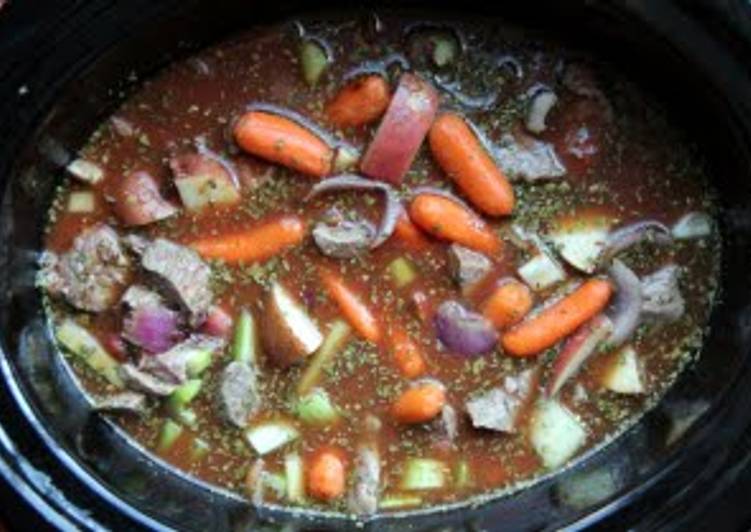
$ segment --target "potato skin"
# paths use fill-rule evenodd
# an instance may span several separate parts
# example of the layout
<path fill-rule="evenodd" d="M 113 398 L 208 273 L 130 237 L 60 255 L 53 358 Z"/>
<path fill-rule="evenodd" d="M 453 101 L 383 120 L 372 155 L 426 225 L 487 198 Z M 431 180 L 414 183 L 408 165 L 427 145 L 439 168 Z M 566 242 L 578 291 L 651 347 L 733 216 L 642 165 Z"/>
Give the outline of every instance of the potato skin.
<path fill-rule="evenodd" d="M 294 333 L 291 328 L 291 324 L 285 319 L 279 306 L 279 302 L 274 296 L 274 290 L 269 290 L 264 299 L 260 323 L 262 345 L 270 363 L 278 367 L 286 368 L 299 362 L 310 354 L 301 340 Z"/>

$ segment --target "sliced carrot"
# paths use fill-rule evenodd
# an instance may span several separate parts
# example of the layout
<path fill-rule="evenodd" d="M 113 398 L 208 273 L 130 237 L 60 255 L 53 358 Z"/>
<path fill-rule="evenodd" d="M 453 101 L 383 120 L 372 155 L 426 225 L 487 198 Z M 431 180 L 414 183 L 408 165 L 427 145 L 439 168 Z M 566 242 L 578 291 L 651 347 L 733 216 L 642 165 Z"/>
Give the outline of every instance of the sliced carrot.
<path fill-rule="evenodd" d="M 427 239 L 423 234 L 420 229 L 416 227 L 405 213 L 398 218 L 395 226 L 394 233 L 398 239 L 411 249 L 416 250 L 424 249 L 429 243 Z"/>
<path fill-rule="evenodd" d="M 346 467 L 344 462 L 339 453 L 333 450 L 325 449 L 314 454 L 309 463 L 307 469 L 307 490 L 308 494 L 317 499 L 326 501 L 336 499 L 343 495 L 346 487 Z"/>
<path fill-rule="evenodd" d="M 502 336 L 502 345 L 505 351 L 511 355 L 519 357 L 523 357 L 535 355 L 548 348 L 572 333 L 580 326 L 602 310 L 607 304 L 613 292 L 613 288 L 610 282 L 600 279 L 590 279 L 582 284 L 575 290 L 564 298 L 514 327 Z"/>
<path fill-rule="evenodd" d="M 228 262 L 250 262 L 266 260 L 288 248 L 299 244 L 305 238 L 305 224 L 302 219 L 296 216 L 287 215 L 265 222 L 260 225 L 241 232 L 214 237 L 209 237 L 192 242 L 190 246 L 205 258 L 214 259 L 222 259 Z"/>
<path fill-rule="evenodd" d="M 390 100 L 390 91 L 388 83 L 381 75 L 372 74 L 362 77 L 356 78 L 343 87 L 326 107 L 326 111 L 330 122 L 339 127 L 353 127 L 367 124 L 376 120 L 385 112 Z"/>
<path fill-rule="evenodd" d="M 334 155 L 334 149 L 314 133 L 291 119 L 272 113 L 251 110 L 239 119 L 234 128 L 234 138 L 242 149 L 261 158 L 283 165 L 303 173 L 315 176 L 325 176 L 331 172 Z"/>
<path fill-rule="evenodd" d="M 508 279 L 498 284 L 494 291 L 483 304 L 482 309 L 483 315 L 491 321 L 496 327 L 500 329 L 508 327 L 520 321 L 531 309 L 533 302 L 532 294 L 529 288 L 524 284 L 513 279 Z"/>
<path fill-rule="evenodd" d="M 409 215 L 414 223 L 428 233 L 438 238 L 458 243 L 481 252 L 493 255 L 498 253 L 501 248 L 501 241 L 488 225 L 476 214 L 458 202 L 446 197 L 433 194 L 419 194 L 413 199 L 409 209 Z"/>
<path fill-rule="evenodd" d="M 442 386 L 436 383 L 425 383 L 409 389 L 402 393 L 393 404 L 391 410 L 392 415 L 399 423 L 410 424 L 422 423 L 432 419 L 439 415 L 446 402 L 445 392 Z"/>
<path fill-rule="evenodd" d="M 513 188 L 506 177 L 483 147 L 475 134 L 462 117 L 455 113 L 445 113 L 435 120 L 429 133 L 429 142 L 432 154 L 448 176 L 480 211 L 486 214 L 496 216 L 507 215 L 512 212 L 515 201 Z"/>
<path fill-rule="evenodd" d="M 391 347 L 396 365 L 403 376 L 410 379 L 415 378 L 425 373 L 426 369 L 426 364 L 420 349 L 404 330 L 398 327 L 393 327 L 390 334 L 391 342 Z"/>
<path fill-rule="evenodd" d="M 339 276 L 328 270 L 320 269 L 320 276 L 323 284 L 330 296 L 336 303 L 342 313 L 356 331 L 364 338 L 372 342 L 377 343 L 381 337 L 381 332 L 380 325 L 375 316 L 353 289 L 347 286 Z"/>

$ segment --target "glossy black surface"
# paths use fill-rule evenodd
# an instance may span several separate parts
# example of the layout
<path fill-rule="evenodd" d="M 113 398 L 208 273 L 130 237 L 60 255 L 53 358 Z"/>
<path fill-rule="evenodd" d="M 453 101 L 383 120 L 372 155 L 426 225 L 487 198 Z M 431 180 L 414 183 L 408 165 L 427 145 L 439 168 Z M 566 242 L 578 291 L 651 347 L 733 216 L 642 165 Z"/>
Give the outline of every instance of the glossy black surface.
<path fill-rule="evenodd" d="M 238 498 L 194 482 L 139 452 L 113 424 L 90 414 L 86 403 L 52 348 L 32 278 L 46 209 L 60 170 L 95 127 L 132 89 L 127 80 L 132 71 L 142 79 L 173 59 L 244 28 L 293 15 L 311 3 L 203 2 L 197 0 L 56 2 L 12 2 L 0 16 L 0 316 L 0 474 L 52 524 L 120 529 L 172 527 L 192 530 L 257 529 L 271 518 L 281 523 L 296 521 L 303 528 L 352 528 L 352 522 L 292 516 L 281 510 L 256 510 Z M 751 244 L 751 61 L 751 10 L 747 2 L 642 2 L 538 3 L 490 6 L 485 2 L 462 1 L 462 15 L 475 13 L 558 34 L 613 61 L 667 104 L 675 121 L 687 129 L 706 154 L 724 208 L 721 223 L 724 237 L 723 300 L 714 314 L 705 352 L 654 410 L 641 423 L 599 453 L 584 458 L 571 469 L 520 493 L 477 507 L 371 522 L 371 528 L 402 530 L 407 525 L 420 529 L 447 526 L 455 530 L 556 528 L 564 525 L 651 529 L 684 528 L 697 523 L 746 465 L 751 445 L 751 364 L 751 277 L 748 272 Z M 685 434 L 667 444 L 672 425 L 690 419 Z M 589 482 L 596 486 L 591 497 L 572 498 L 572 492 Z M 352 8 L 356 3 L 324 3 L 329 8 Z M 451 4 L 431 1 L 430 9 L 449 9 Z M 362 8 L 351 16 L 368 17 L 368 11 Z M 398 6 L 419 6 L 421 2 L 399 2 Z"/>

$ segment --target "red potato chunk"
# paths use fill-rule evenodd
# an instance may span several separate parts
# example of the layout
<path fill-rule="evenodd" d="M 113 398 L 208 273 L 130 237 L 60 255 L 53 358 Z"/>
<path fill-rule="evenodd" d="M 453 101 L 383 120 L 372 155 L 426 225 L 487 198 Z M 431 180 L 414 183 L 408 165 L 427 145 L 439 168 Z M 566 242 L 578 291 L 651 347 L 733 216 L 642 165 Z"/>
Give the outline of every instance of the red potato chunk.
<path fill-rule="evenodd" d="M 186 209 L 193 211 L 199 211 L 210 205 L 229 205 L 237 203 L 240 199 L 240 193 L 233 177 L 228 168 L 215 159 L 199 153 L 186 153 L 172 158 L 169 163 L 174 175 L 174 181 L 182 202 Z"/>
<path fill-rule="evenodd" d="M 178 208 L 162 196 L 156 181 L 153 176 L 144 171 L 136 171 L 125 177 L 121 183 L 115 194 L 115 202 L 114 207 L 115 213 L 126 226 L 137 226 L 146 225 L 172 216 L 178 212 Z"/>
<path fill-rule="evenodd" d="M 430 84 L 415 75 L 407 73 L 402 75 L 396 91 L 374 137 L 361 162 L 361 171 L 368 176 L 399 185 L 411 165 L 434 119 L 438 104 L 438 94 Z"/>

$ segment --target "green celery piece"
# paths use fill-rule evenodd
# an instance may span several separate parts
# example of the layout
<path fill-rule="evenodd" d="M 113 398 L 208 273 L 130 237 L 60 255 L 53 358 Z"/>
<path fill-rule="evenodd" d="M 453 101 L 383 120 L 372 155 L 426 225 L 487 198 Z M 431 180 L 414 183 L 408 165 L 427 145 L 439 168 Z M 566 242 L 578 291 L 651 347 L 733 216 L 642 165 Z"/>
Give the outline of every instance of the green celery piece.
<path fill-rule="evenodd" d="M 65 349 L 82 359 L 88 366 L 118 388 L 123 388 L 123 383 L 118 372 L 119 362 L 111 356 L 91 333 L 71 319 L 67 318 L 55 327 L 56 338 Z"/>
<path fill-rule="evenodd" d="M 315 86 L 326 69 L 329 63 L 328 55 L 325 49 L 318 43 L 312 40 L 305 40 L 302 44 L 300 50 L 300 60 L 303 76 L 308 85 Z"/>
<path fill-rule="evenodd" d="M 417 278 L 417 273 L 413 265 L 404 257 L 398 257 L 391 262 L 388 266 L 388 271 L 398 289 L 399 288 L 406 286 L 413 282 Z"/>
<path fill-rule="evenodd" d="M 168 451 L 175 443 L 182 434 L 184 430 L 182 426 L 170 419 L 166 419 L 160 432 L 157 447 L 157 451 L 161 453 Z"/>
<path fill-rule="evenodd" d="M 250 365 L 254 365 L 257 360 L 257 340 L 256 325 L 252 315 L 247 309 L 242 309 L 235 328 L 234 337 L 232 348 L 232 355 L 234 360 Z"/>
<path fill-rule="evenodd" d="M 309 365 L 305 370 L 297 386 L 297 392 L 298 396 L 305 396 L 316 384 L 319 381 L 324 368 L 330 361 L 341 349 L 344 345 L 351 331 L 350 327 L 345 321 L 337 319 L 334 322 L 322 345 L 313 356 Z"/>

